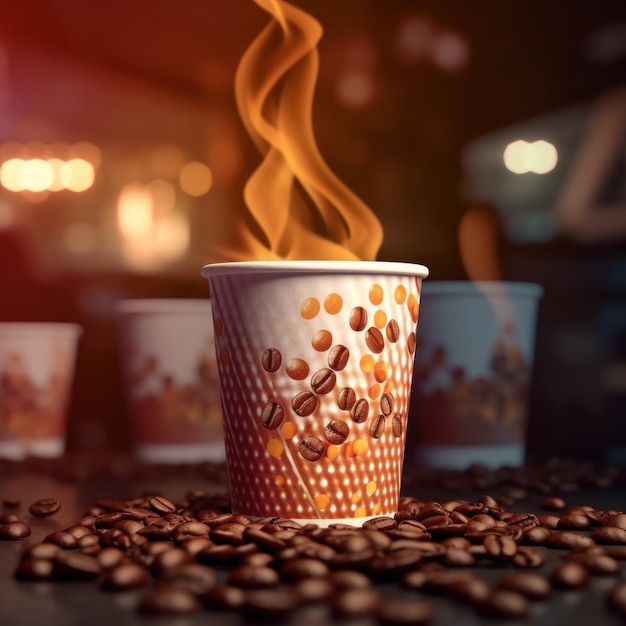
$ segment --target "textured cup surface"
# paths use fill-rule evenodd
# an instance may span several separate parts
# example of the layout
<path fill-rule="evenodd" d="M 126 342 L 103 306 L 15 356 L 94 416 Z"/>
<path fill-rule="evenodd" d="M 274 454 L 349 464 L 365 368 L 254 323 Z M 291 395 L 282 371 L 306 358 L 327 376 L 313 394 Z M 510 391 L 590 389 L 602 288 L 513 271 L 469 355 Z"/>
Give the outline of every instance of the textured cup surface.
<path fill-rule="evenodd" d="M 270 262 L 218 264 L 203 267 L 203 275 L 209 279 L 222 398 L 231 504 L 235 512 L 258 516 L 279 516 L 306 520 L 363 518 L 397 511 L 403 460 L 422 278 L 428 274 L 425 267 L 401 263 L 331 262 Z"/>
<path fill-rule="evenodd" d="M 225 456 L 211 305 L 207 299 L 136 299 L 119 301 L 117 308 L 118 335 L 125 394 L 132 427 L 134 451 L 138 457 L 148 461 L 160 462 L 221 461 Z"/>
<path fill-rule="evenodd" d="M 537 311 L 542 288 L 536 284 L 511 282 L 429 281 L 424 288 L 424 305 L 421 310 L 411 408 L 410 455 L 422 465 L 432 467 L 464 468 L 474 463 L 497 467 L 503 465 L 521 465 L 525 459 L 528 403 L 532 371 Z"/>
<path fill-rule="evenodd" d="M 77 345 L 82 330 L 79 325 L 60 323 L 7 322 L 0 324 L 0 457 L 21 459 L 28 456 L 57 457 L 64 453 L 66 439 L 68 407 L 73 383 Z"/>

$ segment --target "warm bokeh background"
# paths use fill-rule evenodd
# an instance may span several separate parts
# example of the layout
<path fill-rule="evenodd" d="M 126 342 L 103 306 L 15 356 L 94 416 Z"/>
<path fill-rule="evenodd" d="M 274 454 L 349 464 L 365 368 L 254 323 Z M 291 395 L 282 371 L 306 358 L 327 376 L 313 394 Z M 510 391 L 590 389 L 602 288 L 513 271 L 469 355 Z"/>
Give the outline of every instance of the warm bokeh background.
<path fill-rule="evenodd" d="M 607 1 L 480 0 L 476 1 L 348 0 L 333 2 L 295 1 L 324 25 L 314 122 L 319 148 L 334 172 L 377 213 L 386 234 L 380 258 L 422 262 L 430 267 L 433 280 L 468 278 L 457 245 L 458 224 L 469 208 L 484 202 L 493 212 L 500 238 L 501 270 L 507 279 L 536 281 L 546 288 L 539 320 L 530 443 L 532 455 L 569 454 L 591 459 L 607 458 L 612 442 L 626 443 L 626 233 L 606 241 L 583 241 L 560 231 L 554 209 L 595 103 L 626 84 L 626 4 Z M 70 447 L 126 447 L 130 439 L 121 395 L 113 316 L 114 302 L 123 297 L 206 297 L 207 289 L 198 271 L 220 241 L 229 216 L 243 210 L 242 188 L 259 160 L 241 124 L 235 104 L 233 82 L 240 56 L 269 19 L 252 0 L 124 0 L 97 3 L 68 0 L 37 1 L 3 6 L 0 31 L 0 319 L 47 319 L 79 321 L 84 327 L 72 406 Z M 507 144 L 519 140 L 550 142 L 559 158 L 549 151 L 542 172 L 513 173 L 502 158 Z M 625 130 L 614 173 L 607 177 L 611 197 L 626 202 Z M 28 161 L 33 172 L 31 190 L 14 177 L 17 157 Z M 47 182 L 36 176 L 39 166 L 44 179 L 52 164 L 58 174 Z"/>

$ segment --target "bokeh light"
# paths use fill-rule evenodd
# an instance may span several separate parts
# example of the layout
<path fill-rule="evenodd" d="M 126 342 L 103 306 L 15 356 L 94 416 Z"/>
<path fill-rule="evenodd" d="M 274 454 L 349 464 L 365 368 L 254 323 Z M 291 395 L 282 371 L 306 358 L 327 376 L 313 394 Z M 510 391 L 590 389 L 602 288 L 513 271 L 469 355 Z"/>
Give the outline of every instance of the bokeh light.
<path fill-rule="evenodd" d="M 523 140 L 517 140 L 507 145 L 503 153 L 503 160 L 506 168 L 510 171 L 516 174 L 523 174 L 531 172 L 538 174 L 545 174 L 551 171 L 556 167 L 558 160 L 558 153 L 556 147 L 549 142 L 542 140 L 531 142 Z"/>
<path fill-rule="evenodd" d="M 206 164 L 196 161 L 186 163 L 180 170 L 179 175 L 179 182 L 182 189 L 185 193 L 193 197 L 198 197 L 208 193 L 212 185 L 213 179 L 212 173 L 210 169 Z"/>

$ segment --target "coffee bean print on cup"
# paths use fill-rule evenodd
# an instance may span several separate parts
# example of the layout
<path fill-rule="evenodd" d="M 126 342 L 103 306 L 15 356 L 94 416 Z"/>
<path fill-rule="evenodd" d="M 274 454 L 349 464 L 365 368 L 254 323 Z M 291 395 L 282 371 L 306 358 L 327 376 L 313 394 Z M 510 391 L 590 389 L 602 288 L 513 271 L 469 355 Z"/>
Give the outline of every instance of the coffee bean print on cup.
<path fill-rule="evenodd" d="M 274 300 L 282 305 L 263 311 L 257 306 L 252 320 L 242 311 L 242 322 L 235 324 L 239 334 L 230 342 L 233 331 L 225 322 L 216 349 L 227 348 L 231 358 L 220 374 L 226 373 L 225 393 L 245 407 L 233 418 L 238 424 L 225 433 L 227 449 L 236 450 L 229 462 L 229 475 L 234 474 L 233 505 L 236 512 L 251 513 L 259 508 L 259 516 L 285 515 L 295 519 L 354 518 L 384 514 L 395 510 L 404 454 L 405 424 L 413 362 L 406 345 L 415 328 L 411 306 L 420 299 L 416 280 L 378 275 L 363 287 L 352 277 L 340 285 L 306 283 L 308 276 L 300 276 Z M 250 300 L 238 299 L 237 289 L 231 289 L 228 299 L 221 303 L 218 293 L 215 311 L 218 316 L 224 307 L 230 307 L 228 317 L 239 314 L 235 306 L 250 306 Z M 247 367 L 247 354 L 263 355 L 254 368 Z M 250 413 L 256 421 L 255 429 L 246 425 Z M 272 338 L 265 333 L 270 326 L 277 328 Z"/>

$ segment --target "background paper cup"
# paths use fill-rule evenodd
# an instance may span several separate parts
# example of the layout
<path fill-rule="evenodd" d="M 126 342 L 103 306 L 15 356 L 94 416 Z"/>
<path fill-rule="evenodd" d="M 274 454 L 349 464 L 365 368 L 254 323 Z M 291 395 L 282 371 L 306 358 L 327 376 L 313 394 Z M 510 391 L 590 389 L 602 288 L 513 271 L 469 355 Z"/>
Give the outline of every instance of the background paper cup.
<path fill-rule="evenodd" d="M 397 512 L 404 451 L 421 284 L 428 271 L 424 266 L 400 263 L 313 261 L 272 261 L 212 264 L 204 267 L 201 274 L 208 279 L 212 303 L 222 398 L 231 505 L 234 512 L 260 517 L 273 516 L 322 523 L 341 521 L 363 523 L 367 518 Z"/>
<path fill-rule="evenodd" d="M 60 457 L 65 451 L 68 411 L 73 382 L 77 345 L 82 329 L 78 325 L 62 323 L 0 322 L 0 457 L 19 459 L 30 456 L 49 457 Z"/>
<path fill-rule="evenodd" d="M 536 317 L 539 299 L 543 291 L 539 285 L 528 283 L 478 281 L 440 282 L 432 281 L 424 285 L 424 303 L 421 309 L 412 397 L 410 445 L 418 464 L 427 467 L 463 469 L 475 463 L 491 467 L 523 465 L 525 459 L 528 403 L 534 352 Z"/>
<path fill-rule="evenodd" d="M 134 452 L 139 459 L 152 462 L 175 462 L 223 461 L 225 456 L 219 391 L 210 301 L 197 299 L 134 299 L 117 302 L 118 335 L 124 388 L 132 429 Z"/>

